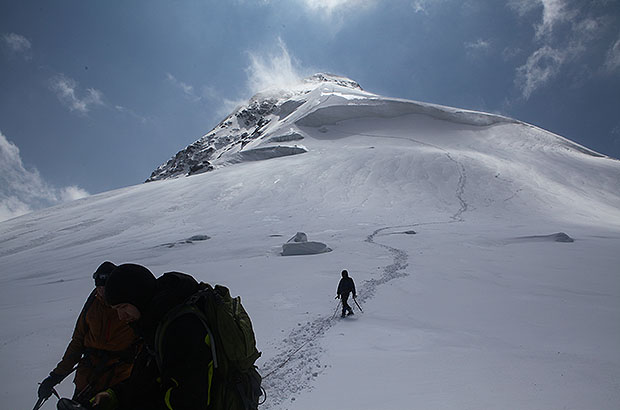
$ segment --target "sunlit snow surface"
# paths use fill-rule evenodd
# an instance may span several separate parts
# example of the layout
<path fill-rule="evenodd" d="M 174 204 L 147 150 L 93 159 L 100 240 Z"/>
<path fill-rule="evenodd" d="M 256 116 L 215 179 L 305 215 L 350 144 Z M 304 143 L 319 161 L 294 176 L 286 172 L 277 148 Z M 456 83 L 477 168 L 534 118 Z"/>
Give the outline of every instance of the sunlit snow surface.
<path fill-rule="evenodd" d="M 270 125 L 249 150 L 289 141 L 293 147 L 302 135 L 303 153 L 268 159 L 239 156 L 211 172 L 185 178 L 154 182 L 112 191 L 0 223 L 0 407 L 10 410 L 34 406 L 37 385 L 58 362 L 69 340 L 77 316 L 93 284 L 91 274 L 102 261 L 141 263 L 158 275 L 170 270 L 187 272 L 204 281 L 224 284 L 241 297 L 251 316 L 263 356 L 258 362 L 268 397 L 262 409 L 620 409 L 620 163 L 538 128 L 502 117 L 392 99 L 332 85 L 313 90 L 293 113 Z M 356 282 L 363 312 L 340 320 L 334 296 L 341 270 L 347 268 Z M 326 244 L 333 251 L 316 255 L 282 256 L 282 245 L 297 232 L 304 232 L 313 240 Z M 66 396 L 72 393 L 69 379 L 59 389 Z M 558 233 L 565 233 L 575 242 L 557 242 Z M 274 143 L 269 137 L 292 135 Z M 44 408 L 55 408 L 51 400 Z"/>

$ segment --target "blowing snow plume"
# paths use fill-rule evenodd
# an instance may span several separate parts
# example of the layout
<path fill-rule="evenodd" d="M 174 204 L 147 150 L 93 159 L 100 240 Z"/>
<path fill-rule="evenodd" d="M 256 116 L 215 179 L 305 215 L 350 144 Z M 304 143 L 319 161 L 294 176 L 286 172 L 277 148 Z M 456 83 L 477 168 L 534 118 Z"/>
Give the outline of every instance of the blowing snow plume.
<path fill-rule="evenodd" d="M 278 37 L 278 49 L 276 53 L 270 54 L 264 57 L 253 52 L 248 52 L 250 60 L 250 65 L 246 70 L 248 78 L 247 83 L 252 95 L 262 92 L 272 90 L 293 88 L 302 82 L 303 74 L 300 74 L 301 70 L 298 63 L 290 54 L 283 40 Z"/>

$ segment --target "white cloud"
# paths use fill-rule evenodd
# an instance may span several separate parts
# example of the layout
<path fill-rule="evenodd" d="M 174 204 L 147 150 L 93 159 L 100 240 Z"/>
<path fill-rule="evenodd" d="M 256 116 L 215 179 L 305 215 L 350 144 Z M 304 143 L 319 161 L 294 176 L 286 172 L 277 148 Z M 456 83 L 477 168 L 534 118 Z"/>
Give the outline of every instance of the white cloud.
<path fill-rule="evenodd" d="M 88 192 L 76 186 L 56 188 L 45 182 L 36 169 L 30 170 L 25 167 L 22 161 L 19 148 L 9 140 L 0 132 L 0 221 L 19 216 L 32 211 L 68 201 L 88 196 Z"/>
<path fill-rule="evenodd" d="M 560 68 L 565 61 L 567 57 L 566 53 L 552 48 L 548 46 L 544 46 L 536 51 L 530 56 L 525 64 L 517 69 L 517 83 L 521 89 L 524 97 L 528 99 L 534 91 L 554 78 L 560 72 Z"/>
<path fill-rule="evenodd" d="M 479 39 L 473 42 L 467 42 L 464 44 L 466 49 L 474 51 L 478 51 L 485 50 L 489 49 L 491 46 L 491 42 L 488 40 Z"/>
<path fill-rule="evenodd" d="M 302 0 L 305 6 L 312 11 L 323 13 L 326 17 L 330 17 L 336 13 L 341 12 L 345 12 L 353 10 L 358 10 L 368 8 L 378 3 L 378 0 Z"/>
<path fill-rule="evenodd" d="M 620 71 L 620 37 L 609 49 L 607 53 L 604 65 L 604 69 L 609 73 Z"/>
<path fill-rule="evenodd" d="M 537 27 L 536 35 L 540 37 L 552 32 L 557 23 L 569 20 L 570 18 L 574 16 L 574 12 L 568 9 L 564 0 L 540 0 L 543 7 L 542 22 Z"/>
<path fill-rule="evenodd" d="M 24 58 L 29 59 L 31 58 L 31 42 L 25 37 L 21 35 L 14 33 L 6 33 L 8 34 L 3 34 L 2 39 L 4 44 L 10 51 L 14 53 L 21 54 Z"/>
<path fill-rule="evenodd" d="M 575 16 L 575 12 L 567 6 L 567 0 L 510 0 L 507 6 L 516 12 L 521 18 L 532 12 L 537 11 L 542 11 L 541 20 L 535 24 L 536 34 L 538 38 L 551 34 L 555 26 L 560 22 L 566 21 Z"/>
<path fill-rule="evenodd" d="M 412 2 L 412 7 L 416 13 L 423 13 L 427 14 L 427 5 L 428 1 L 426 0 L 417 0 Z"/>
<path fill-rule="evenodd" d="M 101 91 L 93 88 L 89 88 L 84 92 L 82 96 L 79 96 L 78 85 L 76 81 L 62 74 L 58 74 L 50 79 L 50 87 L 56 94 L 59 100 L 72 111 L 76 111 L 82 114 L 88 113 L 93 106 L 103 106 L 103 95 Z"/>
<path fill-rule="evenodd" d="M 433 6 L 444 5 L 442 4 L 452 0 L 410 0 L 410 4 L 412 8 L 415 13 L 420 13 L 428 15 L 432 10 Z M 466 2 L 463 6 L 467 6 Z"/>
<path fill-rule="evenodd" d="M 280 39 L 278 39 L 278 51 L 274 54 L 270 54 L 264 57 L 249 51 L 250 65 L 246 70 L 248 78 L 248 86 L 252 94 L 273 89 L 289 88 L 301 82 L 304 76 L 301 72 L 298 63 L 294 60 L 289 53 L 285 43 Z"/>
<path fill-rule="evenodd" d="M 183 92 L 184 95 L 191 100 L 196 102 L 201 100 L 201 97 L 197 95 L 193 86 L 186 83 L 177 79 L 173 74 L 167 73 L 166 76 L 168 81 Z"/>
<path fill-rule="evenodd" d="M 532 40 L 534 51 L 530 54 L 525 63 L 516 69 L 517 76 L 515 83 L 520 87 L 523 97 L 528 98 L 539 88 L 549 83 L 563 72 L 571 76 L 570 80 L 572 84 L 582 83 L 590 74 L 599 70 L 591 67 L 593 59 L 587 61 L 583 58 L 589 51 L 600 49 L 599 41 L 605 32 L 611 25 L 610 17 L 590 6 L 584 7 L 580 2 L 569 0 L 510 0 L 507 5 L 522 18 L 526 18 L 534 21 L 535 34 Z M 604 70 L 608 71 L 613 65 L 613 46 L 608 55 Z M 570 69 L 572 64 L 580 63 L 585 69 L 575 71 Z M 539 19 L 533 18 L 534 13 L 538 13 Z"/>
<path fill-rule="evenodd" d="M 125 114 L 136 119 L 143 124 L 145 124 L 148 122 L 147 118 L 138 114 L 132 110 L 126 107 L 119 105 L 114 106 L 114 107 L 117 112 Z"/>

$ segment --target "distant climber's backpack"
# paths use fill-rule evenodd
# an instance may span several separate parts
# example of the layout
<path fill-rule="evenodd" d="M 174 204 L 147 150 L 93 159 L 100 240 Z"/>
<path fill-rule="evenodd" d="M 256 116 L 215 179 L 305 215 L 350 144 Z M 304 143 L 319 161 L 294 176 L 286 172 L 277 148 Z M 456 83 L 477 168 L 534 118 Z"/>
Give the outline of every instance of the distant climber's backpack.
<path fill-rule="evenodd" d="M 262 379 L 254 364 L 261 354 L 257 349 L 255 337 L 250 319 L 242 304 L 239 296 L 232 298 L 228 288 L 218 285 L 214 287 L 205 283 L 200 283 L 200 290 L 190 297 L 186 302 L 171 311 L 157 329 L 155 340 L 156 359 L 161 369 L 162 358 L 161 356 L 163 336 L 169 324 L 178 317 L 190 313 L 195 314 L 205 326 L 208 334 L 205 343 L 212 349 L 213 367 L 209 371 L 208 390 L 208 410 L 257 410 L 260 397 L 263 393 L 261 386 Z"/>

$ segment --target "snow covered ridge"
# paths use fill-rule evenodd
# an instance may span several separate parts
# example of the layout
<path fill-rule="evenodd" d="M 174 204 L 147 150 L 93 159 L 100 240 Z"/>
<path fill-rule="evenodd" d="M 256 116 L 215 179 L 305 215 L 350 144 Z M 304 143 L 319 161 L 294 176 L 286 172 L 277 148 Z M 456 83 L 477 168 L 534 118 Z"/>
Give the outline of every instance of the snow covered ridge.
<path fill-rule="evenodd" d="M 345 121 L 369 118 L 395 118 L 410 115 L 429 117 L 436 120 L 476 127 L 486 127 L 503 124 L 533 127 L 517 120 L 499 115 L 401 99 L 383 97 L 363 90 L 358 83 L 348 78 L 329 74 L 319 73 L 305 79 L 299 84 L 290 88 L 264 91 L 253 96 L 246 105 L 241 106 L 208 133 L 182 150 L 152 173 L 147 182 L 200 174 L 221 167 L 248 161 L 255 161 L 306 153 L 311 148 L 298 142 L 307 137 L 302 129 L 308 127 L 319 129 Z M 544 132 L 548 140 L 568 149 L 594 156 L 602 155 L 556 135 Z"/>
<path fill-rule="evenodd" d="M 242 159 L 253 160 L 266 159 L 306 152 L 305 148 L 294 145 L 275 146 L 271 143 L 286 142 L 303 139 L 301 135 L 295 132 L 277 136 L 272 132 L 267 133 L 267 129 L 273 129 L 275 125 L 281 125 L 288 116 L 308 101 L 307 95 L 321 85 L 332 84 L 342 88 L 363 91 L 358 83 L 347 78 L 328 74 L 319 73 L 305 79 L 295 89 L 270 91 L 257 94 L 245 105 L 238 108 L 206 135 L 177 153 L 174 157 L 156 169 L 146 181 L 147 182 L 203 173 L 214 169 L 218 166 L 238 162 Z M 257 144 L 249 144 L 255 141 L 263 139 L 270 144 L 269 148 L 252 152 Z"/>
<path fill-rule="evenodd" d="M 254 95 L 247 104 L 238 108 L 207 134 L 180 151 L 176 155 L 156 169 L 146 181 L 148 182 L 198 174 L 213 170 L 218 167 L 250 160 L 258 160 L 298 154 L 306 152 L 306 147 L 294 144 L 305 138 L 294 124 L 299 121 L 304 125 L 310 125 L 322 121 L 334 121 L 361 116 L 398 116 L 407 111 L 420 110 L 419 106 L 412 106 L 412 102 L 404 100 L 386 104 L 387 100 L 379 96 L 364 91 L 358 83 L 348 78 L 329 74 L 319 73 L 305 79 L 295 88 L 284 90 L 272 90 Z M 441 115 L 441 109 L 429 105 L 424 108 L 430 115 Z M 446 115 L 463 116 L 462 111 Z"/>

